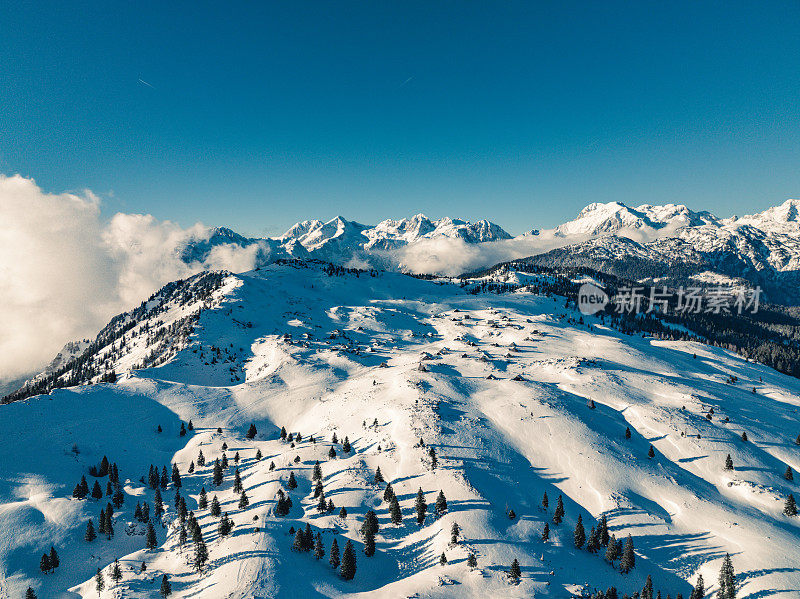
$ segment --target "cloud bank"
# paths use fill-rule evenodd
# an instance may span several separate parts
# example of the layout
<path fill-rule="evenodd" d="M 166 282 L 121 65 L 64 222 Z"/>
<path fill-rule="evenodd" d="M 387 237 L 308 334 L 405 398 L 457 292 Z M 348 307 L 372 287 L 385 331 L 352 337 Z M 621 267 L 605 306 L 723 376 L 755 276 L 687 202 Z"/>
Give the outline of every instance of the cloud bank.
<path fill-rule="evenodd" d="M 44 193 L 30 178 L 0 175 L 0 384 L 26 376 L 43 368 L 68 341 L 93 337 L 111 317 L 136 305 L 167 282 L 207 269 L 249 270 L 254 267 L 258 246 L 242 247 L 231 244 L 216 246 L 203 260 L 187 264 L 180 258 L 180 252 L 190 240 L 208 240 L 211 230 L 200 223 L 186 229 L 168 221 L 160 222 L 150 215 L 117 213 L 106 223 L 101 219 L 99 199 L 88 191 L 81 195 Z"/>

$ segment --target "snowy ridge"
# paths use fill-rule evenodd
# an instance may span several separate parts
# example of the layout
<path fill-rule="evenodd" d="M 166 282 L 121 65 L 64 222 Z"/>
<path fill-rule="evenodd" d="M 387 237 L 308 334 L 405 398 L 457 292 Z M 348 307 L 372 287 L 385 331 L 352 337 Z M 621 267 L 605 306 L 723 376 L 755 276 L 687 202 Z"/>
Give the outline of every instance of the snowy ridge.
<path fill-rule="evenodd" d="M 154 597 L 165 573 L 176 597 L 211 598 L 324 597 L 566 597 L 613 585 L 623 594 L 641 590 L 648 575 L 663 595 L 688 594 L 700 573 L 712 592 L 723 556 L 730 552 L 738 576 L 740 597 L 794 596 L 800 593 L 800 521 L 782 514 L 785 496 L 795 490 L 783 471 L 800 466 L 797 435 L 800 382 L 716 348 L 619 334 L 598 319 L 581 320 L 558 298 L 531 293 L 475 294 L 445 281 L 427 281 L 391 273 L 352 271 L 316 262 L 289 261 L 238 275 L 202 276 L 167 288 L 135 312 L 119 316 L 109 330 L 130 329 L 110 343 L 87 350 L 118 376 L 117 382 L 73 387 L 2 406 L 0 509 L 6 522 L 0 535 L 0 596 L 19 597 L 30 584 L 41 597 L 96 597 L 94 571 L 102 567 L 107 588 L 101 596 Z M 148 466 L 176 464 L 181 476 L 180 494 L 196 516 L 210 556 L 201 573 L 192 567 L 193 541 L 180 548 L 173 484 L 164 493 L 164 527 L 156 523 L 156 548 L 145 549 L 146 526 L 132 518 L 137 501 L 153 505 L 154 491 L 146 485 Z M 84 528 L 110 500 L 72 499 L 71 489 L 99 461 L 105 455 L 118 465 L 125 503 L 113 515 L 115 535 L 85 542 Z M 574 546 L 573 533 L 579 515 L 588 534 L 604 514 L 617 538 L 633 537 L 636 567 L 625 575 L 598 555 Z M 328 563 L 332 539 L 354 544 L 358 570 L 353 581 L 344 581 Z M 293 549 L 289 529 L 309 526 L 323 541 L 325 559 Z M 219 535 L 217 518 L 198 505 L 200 488 L 215 496 L 236 525 L 229 536 Z M 366 557 L 360 529 L 368 509 L 379 519 L 375 556 Z M 374 481 L 378 467 L 395 490 L 403 523 L 391 524 L 384 483 Z M 320 461 L 324 496 L 336 504 L 333 512 L 318 512 L 312 469 Z M 191 324 L 150 363 L 146 360 L 173 326 L 192 314 Z M 39 556 L 54 545 L 62 563 L 51 575 L 39 572 Z M 212 481 L 213 462 L 225 453 L 231 463 L 219 488 Z M 430 510 L 418 526 L 413 501 L 421 487 Z M 279 488 L 293 500 L 288 515 L 275 511 Z M 506 573 L 514 558 L 521 564 L 521 581 L 513 585 Z M 280 427 L 303 436 L 293 446 L 279 438 Z M 433 509 L 440 489 L 447 498 L 447 511 L 437 515 Z M 108 578 L 115 557 L 123 568 L 119 584 Z M 558 496 L 564 501 L 564 522 L 552 522 Z M 232 489 L 237 466 L 248 502 Z M 244 436 L 251 422 L 258 428 L 254 440 Z M 182 437 L 178 430 L 191 420 L 194 428 Z M 466 565 L 470 553 L 478 560 L 474 570 Z M 451 545 L 453 522 L 462 530 Z M 348 454 L 341 445 L 346 435 L 353 448 Z M 540 540 L 547 522 L 551 539 Z M 200 449 L 207 465 L 196 465 Z M 723 467 L 730 453 L 734 469 Z"/>

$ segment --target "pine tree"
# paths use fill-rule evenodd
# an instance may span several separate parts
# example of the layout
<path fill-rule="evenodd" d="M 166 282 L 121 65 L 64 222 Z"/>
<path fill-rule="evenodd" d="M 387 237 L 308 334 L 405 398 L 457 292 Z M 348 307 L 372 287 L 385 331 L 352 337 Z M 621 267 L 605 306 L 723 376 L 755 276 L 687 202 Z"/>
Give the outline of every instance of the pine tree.
<path fill-rule="evenodd" d="M 246 438 L 250 440 L 254 439 L 257 434 L 257 430 L 254 424 L 252 423 L 251 423 L 246 434 Z"/>
<path fill-rule="evenodd" d="M 315 559 L 319 560 L 323 558 L 325 554 L 325 550 L 322 542 L 322 538 L 320 533 L 318 532 L 315 537 L 314 550 L 314 555 Z"/>
<path fill-rule="evenodd" d="M 149 549 L 154 549 L 157 545 L 157 539 L 155 529 L 153 526 L 152 522 L 149 522 L 146 537 L 146 547 Z"/>
<path fill-rule="evenodd" d="M 91 494 L 91 497 L 98 500 L 102 498 L 103 497 L 103 493 L 98 481 L 95 481 L 94 484 Z"/>
<path fill-rule="evenodd" d="M 110 577 L 117 585 L 122 578 L 122 573 L 121 568 L 117 559 L 116 558 L 110 574 Z"/>
<path fill-rule="evenodd" d="M 106 510 L 104 532 L 109 540 L 114 536 L 114 531 L 112 517 L 112 512 L 110 504 Z"/>
<path fill-rule="evenodd" d="M 112 498 L 112 502 L 116 508 L 121 508 L 124 502 L 124 494 L 122 491 L 121 487 L 117 487 L 116 491 L 113 494 Z"/>
<path fill-rule="evenodd" d="M 40 560 L 40 568 L 41 572 L 46 574 L 51 570 L 51 566 L 48 554 L 44 553 Z"/>
<path fill-rule="evenodd" d="M 734 467 L 732 459 L 729 453 L 727 456 L 725 462 L 725 470 L 733 470 Z"/>
<path fill-rule="evenodd" d="M 378 484 L 385 482 L 384 478 L 382 474 L 379 465 L 376 470 L 376 471 L 373 482 L 377 485 Z"/>
<path fill-rule="evenodd" d="M 179 531 L 179 546 L 182 547 L 185 545 L 188 539 L 188 535 L 187 532 L 186 527 L 182 522 Z"/>
<path fill-rule="evenodd" d="M 25 599 L 38 599 L 38 598 L 35 592 L 32 587 L 28 587 L 25 595 Z"/>
<path fill-rule="evenodd" d="M 339 518 L 343 520 L 347 518 L 348 513 L 345 507 L 342 507 L 340 510 L 339 514 Z"/>
<path fill-rule="evenodd" d="M 237 467 L 234 474 L 234 482 L 233 489 L 234 493 L 239 493 L 243 491 L 243 486 L 242 484 L 240 472 Z"/>
<path fill-rule="evenodd" d="M 181 488 L 182 484 L 180 473 L 177 464 L 172 464 L 172 473 L 171 478 L 173 485 L 177 488 Z"/>
<path fill-rule="evenodd" d="M 51 548 L 49 555 L 50 564 L 52 569 L 58 568 L 60 564 L 60 560 L 58 555 L 53 545 Z"/>
<path fill-rule="evenodd" d="M 195 553 L 193 561 L 194 567 L 200 572 L 208 559 L 208 551 L 201 533 L 200 533 L 195 541 Z"/>
<path fill-rule="evenodd" d="M 793 472 L 790 466 L 787 466 L 787 468 L 785 472 L 784 477 L 786 480 L 793 481 Z"/>
<path fill-rule="evenodd" d="M 271 461 L 270 464 L 269 469 L 270 471 L 274 471 L 275 467 L 275 465 L 274 461 Z"/>
<path fill-rule="evenodd" d="M 263 455 L 260 448 L 258 448 L 255 455 L 255 459 L 258 461 L 260 461 L 263 457 Z"/>
<path fill-rule="evenodd" d="M 331 548 L 330 552 L 329 563 L 333 569 L 338 569 L 340 562 L 340 557 L 338 543 L 335 537 L 332 542 Z"/>
<path fill-rule="evenodd" d="M 399 503 L 395 495 L 392 495 L 389 504 L 389 511 L 390 519 L 393 524 L 398 525 L 402 523 L 402 514 Z"/>
<path fill-rule="evenodd" d="M 375 533 L 368 529 L 364 535 L 364 553 L 367 557 L 371 557 L 375 552 Z"/>
<path fill-rule="evenodd" d="M 549 523 L 545 522 L 542 534 L 541 539 L 544 542 L 548 542 L 550 534 Z"/>
<path fill-rule="evenodd" d="M 580 514 L 575 528 L 574 535 L 574 543 L 575 547 L 579 549 L 582 548 L 586 540 L 586 536 L 585 531 L 582 520 L 582 516 Z"/>
<path fill-rule="evenodd" d="M 93 523 L 91 519 L 87 523 L 86 531 L 84 537 L 85 541 L 90 542 L 96 539 L 96 535 Z"/>
<path fill-rule="evenodd" d="M 610 537 L 607 519 L 607 515 L 603 514 L 598 527 L 598 531 L 601 545 L 606 547 L 610 541 Z"/>
<path fill-rule="evenodd" d="M 435 505 L 435 510 L 437 518 L 441 516 L 446 513 L 448 508 L 447 501 L 443 492 L 441 489 L 437 497 Z"/>
<path fill-rule="evenodd" d="M 163 501 L 160 490 L 156 488 L 154 495 L 154 511 L 156 518 L 160 519 L 164 512 Z"/>
<path fill-rule="evenodd" d="M 646 581 L 645 585 L 642 590 L 641 595 L 641 599 L 653 599 L 653 585 L 651 575 L 648 575 Z"/>
<path fill-rule="evenodd" d="M 348 539 L 342 554 L 340 573 L 341 577 L 347 580 L 352 580 L 355 576 L 357 566 L 355 552 L 351 541 Z"/>
<path fill-rule="evenodd" d="M 221 467 L 224 471 L 225 470 L 229 467 L 229 462 L 226 454 L 224 453 L 223 453 L 221 461 Z"/>
<path fill-rule="evenodd" d="M 221 537 L 225 537 L 232 531 L 233 527 L 233 523 L 228 516 L 227 512 L 222 515 L 222 516 L 218 525 L 218 532 Z"/>
<path fill-rule="evenodd" d="M 431 446 L 429 449 L 428 454 L 431 460 L 431 468 L 434 469 L 437 467 L 438 463 L 437 455 L 434 447 Z"/>
<path fill-rule="evenodd" d="M 597 553 L 601 546 L 599 533 L 597 529 L 593 526 L 590 531 L 587 542 L 587 550 L 591 553 Z"/>
<path fill-rule="evenodd" d="M 549 500 L 546 492 L 544 492 L 541 504 L 543 509 L 546 511 L 548 508 L 549 504 Z"/>
<path fill-rule="evenodd" d="M 331 459 L 332 459 L 336 458 L 337 454 L 333 446 L 331 446 L 328 453 L 328 457 Z"/>
<path fill-rule="evenodd" d="M 605 555 L 605 559 L 614 567 L 614 561 L 619 558 L 618 546 L 614 535 L 612 535 L 609 542 Z"/>
<path fill-rule="evenodd" d="M 199 509 L 206 509 L 208 505 L 207 495 L 206 491 L 204 487 L 202 487 L 199 495 L 198 504 Z"/>
<path fill-rule="evenodd" d="M 346 436 L 343 442 L 342 447 L 342 451 L 345 453 L 350 453 L 351 449 L 351 447 L 348 436 Z"/>
<path fill-rule="evenodd" d="M 201 450 L 199 450 L 198 456 L 196 462 L 198 467 L 202 467 L 205 466 L 205 457 L 203 453 L 201 448 Z"/>
<path fill-rule="evenodd" d="M 332 436 L 332 443 L 337 444 L 338 442 L 338 440 L 336 432 L 334 432 Z"/>
<path fill-rule="evenodd" d="M 287 483 L 288 488 L 293 490 L 293 489 L 297 488 L 298 484 L 297 485 L 296 479 L 292 471 L 290 474 Z"/>
<path fill-rule="evenodd" d="M 690 599 L 704 599 L 705 595 L 704 582 L 702 574 L 701 573 L 698 577 L 697 581 L 691 594 Z"/>
<path fill-rule="evenodd" d="M 521 569 L 518 561 L 515 557 L 511 565 L 508 573 L 510 578 L 512 582 L 517 583 L 521 577 Z"/>
<path fill-rule="evenodd" d="M 335 507 L 333 500 L 329 498 L 327 502 L 326 510 L 328 513 L 332 513 L 334 511 Z"/>
<path fill-rule="evenodd" d="M 321 481 L 323 477 L 321 467 L 319 461 L 316 461 L 313 470 L 312 480 L 315 481 Z"/>
<path fill-rule="evenodd" d="M 164 465 L 161 472 L 160 483 L 161 490 L 166 490 L 168 486 L 169 482 L 169 474 L 165 465 Z"/>
<path fill-rule="evenodd" d="M 451 527 L 451 544 L 454 545 L 458 544 L 459 541 L 460 529 L 459 525 L 455 521 Z"/>
<path fill-rule="evenodd" d="M 99 567 L 96 571 L 95 582 L 95 587 L 98 593 L 98 597 L 101 594 L 105 587 L 105 583 L 103 575 Z"/>
<path fill-rule="evenodd" d="M 563 504 L 563 500 L 560 494 L 557 499 L 557 504 L 554 513 L 553 517 L 553 521 L 556 525 L 560 524 L 564 517 L 565 513 Z"/>
<path fill-rule="evenodd" d="M 476 557 L 473 553 L 469 553 L 467 560 L 467 564 L 470 569 L 473 569 L 477 567 L 477 561 Z"/>
<path fill-rule="evenodd" d="M 421 487 L 419 487 L 415 502 L 415 508 L 417 515 L 417 521 L 418 525 L 422 525 L 424 523 L 427 511 L 427 505 L 423 491 L 422 491 Z"/>
<path fill-rule="evenodd" d="M 179 432 L 179 436 L 182 437 L 186 435 L 187 433 L 185 426 L 185 425 L 182 421 L 181 424 Z"/>
<path fill-rule="evenodd" d="M 366 535 L 371 532 L 373 535 L 377 533 L 379 529 L 379 523 L 376 515 L 373 510 L 368 510 L 365 515 L 365 519 L 362 525 L 361 530 L 361 535 Z"/>
<path fill-rule="evenodd" d="M 631 437 L 631 431 L 629 427 L 626 427 L 625 436 L 626 439 L 630 439 Z"/>
<path fill-rule="evenodd" d="M 238 508 L 241 510 L 246 509 L 249 505 L 249 500 L 245 492 L 243 491 L 242 491 L 238 505 Z"/>
<path fill-rule="evenodd" d="M 287 432 L 284 426 L 281 428 L 280 437 L 282 441 L 285 441 L 287 437 Z"/>
<path fill-rule="evenodd" d="M 394 491 L 392 487 L 391 483 L 388 483 L 384 491 L 383 496 L 383 500 L 387 502 L 390 502 L 392 497 L 394 496 Z"/>
<path fill-rule="evenodd" d="M 236 451 L 234 457 L 234 463 L 238 465 L 240 461 L 240 455 L 238 451 Z"/>
<path fill-rule="evenodd" d="M 168 578 L 165 573 L 162 577 L 160 588 L 160 593 L 162 597 L 166 599 L 172 592 L 171 585 Z"/>
<path fill-rule="evenodd" d="M 113 495 L 113 489 L 110 479 L 108 482 L 107 480 L 105 495 L 108 496 Z"/>
<path fill-rule="evenodd" d="M 213 470 L 213 482 L 216 487 L 218 487 L 222 484 L 223 480 L 223 468 L 218 459 L 215 459 Z"/>
<path fill-rule="evenodd" d="M 635 557 L 633 540 L 630 534 L 627 537 L 624 550 L 620 560 L 620 571 L 623 573 L 627 573 L 635 567 Z"/>
<path fill-rule="evenodd" d="M 655 457 L 655 453 L 653 445 L 651 444 L 649 447 L 648 453 L 648 457 L 652 459 L 653 458 Z"/>
<path fill-rule="evenodd" d="M 141 512 L 142 516 L 141 522 L 145 523 L 150 521 L 150 512 L 149 505 L 146 501 L 142 504 L 142 508 Z M 162 509 L 163 511 L 163 506 Z"/>
<path fill-rule="evenodd" d="M 793 494 L 789 494 L 785 502 L 783 513 L 788 516 L 796 516 L 798 512 L 795 500 Z"/>
<path fill-rule="evenodd" d="M 304 550 L 305 541 L 304 534 L 302 529 L 298 529 L 295 533 L 292 548 L 294 551 L 301 552 Z"/>
<path fill-rule="evenodd" d="M 726 553 L 726 555 L 723 561 L 719 575 L 719 582 L 718 599 L 736 599 L 736 580 L 734 568 L 729 554 Z"/>
<path fill-rule="evenodd" d="M 746 442 L 748 441 L 748 437 L 746 432 L 743 432 L 741 436 L 741 440 L 744 442 Z"/>

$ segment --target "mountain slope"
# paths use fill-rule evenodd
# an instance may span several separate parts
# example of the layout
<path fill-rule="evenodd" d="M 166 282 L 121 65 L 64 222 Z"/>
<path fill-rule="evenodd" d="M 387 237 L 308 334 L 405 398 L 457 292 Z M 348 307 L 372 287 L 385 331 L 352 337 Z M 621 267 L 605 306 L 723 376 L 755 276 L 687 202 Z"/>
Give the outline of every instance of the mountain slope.
<path fill-rule="evenodd" d="M 648 574 L 663 594 L 688 593 L 699 572 L 713 591 L 721 559 L 729 551 L 739 576 L 741 598 L 800 593 L 799 520 L 782 516 L 783 499 L 795 486 L 781 477 L 787 465 L 800 466 L 796 437 L 800 382 L 723 351 L 695 343 L 663 341 L 621 334 L 598 319 L 581 320 L 558 298 L 522 290 L 507 294 L 479 293 L 442 281 L 425 281 L 397 274 L 346 270 L 321 263 L 290 261 L 239 275 L 210 273 L 169 287 L 136 312 L 119 317 L 109 331 L 129 327 L 122 336 L 107 335 L 84 355 L 81 365 L 103 363 L 118 381 L 57 390 L 2 407 L 0 508 L 7 523 L 0 537 L 1 591 L 17 598 L 30 583 L 42 597 L 97 596 L 92 575 L 119 556 L 124 575 L 118 587 L 126 597 L 153 597 L 163 573 L 169 574 L 176 597 L 562 597 L 612 585 L 629 594 L 642 588 Z M 187 507 L 196 514 L 211 557 L 200 575 L 191 568 L 192 541 L 181 551 L 172 488 L 165 492 L 165 528 L 156 526 L 158 548 L 144 549 L 144 526 L 132 517 L 136 501 L 154 502 L 146 483 L 149 464 L 178 466 Z M 126 502 L 114 513 L 115 537 L 85 543 L 82 530 L 107 502 L 70 498 L 75 483 L 105 455 L 118 464 Z M 635 540 L 637 566 L 625 576 L 596 554 L 573 547 L 573 530 L 580 515 L 587 531 L 605 514 L 612 534 Z M 326 562 L 333 538 L 355 545 L 358 569 L 354 581 L 342 581 Z M 307 525 L 324 540 L 325 560 L 293 550 L 289 529 Z M 197 504 L 201 486 L 217 497 L 236 525 L 231 536 L 219 537 L 216 518 Z M 416 524 L 414 497 L 421 487 L 431 510 L 441 489 L 447 498 L 448 512 Z M 378 515 L 377 554 L 367 558 L 358 530 L 370 508 Z M 404 522 L 390 524 L 383 484 L 373 482 L 378 466 L 398 497 Z M 312 468 L 320 460 L 324 493 L 337 508 L 320 514 L 313 493 Z M 53 575 L 38 573 L 39 556 L 55 543 L 63 563 Z M 224 441 L 231 465 L 220 488 L 212 482 L 212 460 L 222 457 Z M 240 496 L 232 490 L 235 451 L 249 505 L 239 509 Z M 275 513 L 278 488 L 292 497 L 292 507 L 285 517 Z M 522 581 L 512 586 L 505 573 L 514 557 L 521 563 Z M 552 523 L 557 496 L 564 497 L 565 521 Z M 281 427 L 304 436 L 292 446 L 277 435 Z M 452 523 L 462 527 L 457 545 L 449 545 Z M 181 438 L 179 427 L 191 419 L 195 429 Z M 548 544 L 539 539 L 547 521 L 552 534 Z M 243 435 L 252 422 L 259 432 L 251 441 Z M 478 558 L 475 572 L 465 565 L 470 552 Z M 732 454 L 734 470 L 724 470 L 725 455 Z M 353 449 L 345 454 L 340 441 L 347 435 Z M 295 490 L 287 485 L 290 471 L 299 482 Z M 432 469 L 429 448 L 434 448 L 439 463 Z M 551 499 L 547 511 L 540 506 L 544 492 Z M 174 344 L 160 343 L 178 329 Z M 207 465 L 195 464 L 201 448 Z"/>

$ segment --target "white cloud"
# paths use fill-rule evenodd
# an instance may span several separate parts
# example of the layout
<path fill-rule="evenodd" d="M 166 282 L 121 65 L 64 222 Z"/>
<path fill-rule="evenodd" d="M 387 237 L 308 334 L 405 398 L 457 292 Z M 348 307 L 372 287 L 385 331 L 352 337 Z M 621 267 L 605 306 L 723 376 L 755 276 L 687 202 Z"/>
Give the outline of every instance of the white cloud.
<path fill-rule="evenodd" d="M 150 215 L 116 214 L 107 225 L 101 220 L 99 199 L 89 191 L 81 195 L 44 193 L 31 178 L 0 175 L 0 382 L 27 375 L 45 366 L 67 341 L 94 336 L 113 315 L 133 307 L 167 282 L 209 268 L 243 271 L 253 268 L 258 247 L 241 248 L 232 244 L 214 247 L 205 260 L 187 265 L 180 259 L 180 251 L 190 239 L 208 239 L 210 229 L 200 224 L 184 229 L 174 223 L 158 221 Z"/>

